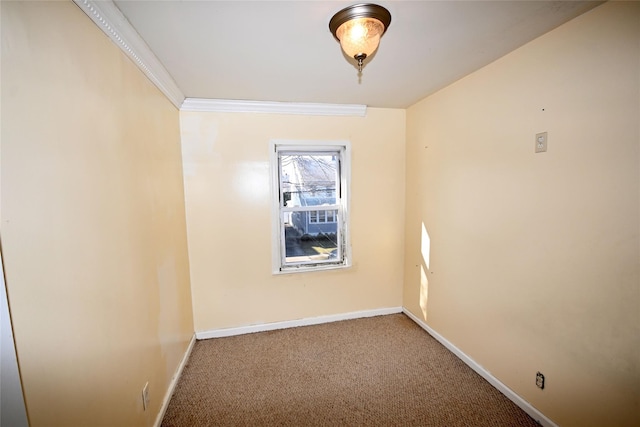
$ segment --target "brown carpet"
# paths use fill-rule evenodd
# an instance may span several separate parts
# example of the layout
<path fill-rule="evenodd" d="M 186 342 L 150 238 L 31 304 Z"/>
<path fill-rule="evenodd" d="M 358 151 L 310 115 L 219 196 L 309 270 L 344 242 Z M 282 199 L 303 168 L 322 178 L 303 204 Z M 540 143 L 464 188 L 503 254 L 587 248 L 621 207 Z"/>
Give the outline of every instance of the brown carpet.
<path fill-rule="evenodd" d="M 539 426 L 536 422 L 412 321 L 404 313 L 231 337 L 197 341 L 162 422 L 162 427 L 237 426 L 533 426 Z"/>

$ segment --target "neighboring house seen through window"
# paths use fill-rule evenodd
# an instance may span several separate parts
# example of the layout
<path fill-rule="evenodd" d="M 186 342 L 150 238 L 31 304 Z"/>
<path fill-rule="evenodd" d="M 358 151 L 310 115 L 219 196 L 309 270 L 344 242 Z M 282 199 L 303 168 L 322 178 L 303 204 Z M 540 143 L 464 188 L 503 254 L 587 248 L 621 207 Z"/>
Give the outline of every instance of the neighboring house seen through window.
<path fill-rule="evenodd" d="M 314 143 L 272 142 L 272 159 L 274 195 L 274 241 L 274 272 L 287 272 L 315 270 L 348 266 L 350 262 L 348 239 L 348 205 L 349 148 L 347 142 Z"/>

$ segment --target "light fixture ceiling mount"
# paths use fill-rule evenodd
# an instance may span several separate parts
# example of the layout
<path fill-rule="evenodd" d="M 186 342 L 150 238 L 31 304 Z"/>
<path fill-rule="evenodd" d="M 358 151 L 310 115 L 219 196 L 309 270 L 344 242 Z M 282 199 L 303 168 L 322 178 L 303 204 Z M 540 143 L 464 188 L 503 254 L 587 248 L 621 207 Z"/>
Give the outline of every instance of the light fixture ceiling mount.
<path fill-rule="evenodd" d="M 364 60 L 374 52 L 377 48 L 381 37 L 386 31 L 391 21 L 391 15 L 389 11 L 383 7 L 375 4 L 364 3 L 350 6 L 343 9 L 336 13 L 330 21 L 329 26 L 330 30 L 336 39 L 340 41 L 340 45 L 347 56 L 352 57 L 356 60 L 359 72 L 362 72 L 363 64 Z"/>

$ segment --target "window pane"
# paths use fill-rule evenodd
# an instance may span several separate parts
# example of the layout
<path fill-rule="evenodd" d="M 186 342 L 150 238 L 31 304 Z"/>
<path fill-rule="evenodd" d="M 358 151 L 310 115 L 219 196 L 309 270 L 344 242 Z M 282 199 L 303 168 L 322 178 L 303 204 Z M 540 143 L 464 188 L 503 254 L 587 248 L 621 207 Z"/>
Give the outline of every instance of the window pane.
<path fill-rule="evenodd" d="M 325 143 L 309 144 L 305 141 L 300 143 L 280 142 L 271 143 L 272 179 L 274 190 L 273 206 L 280 214 L 273 217 L 273 223 L 274 239 L 272 263 L 274 274 L 321 270 L 350 266 L 350 248 L 348 232 L 348 216 L 342 214 L 349 212 L 348 203 L 350 167 L 350 145 L 346 142 L 332 141 Z"/>
<path fill-rule="evenodd" d="M 339 187 L 338 166 L 338 153 L 326 153 L 304 154 L 281 152 L 280 157 L 280 174 L 283 196 L 283 206 L 291 207 L 331 205 L 336 204 L 337 191 Z"/>
<path fill-rule="evenodd" d="M 335 262 L 339 260 L 338 255 L 338 226 L 337 222 L 330 223 L 320 222 L 311 223 L 309 220 L 311 212 L 306 212 L 291 212 L 283 213 L 283 224 L 285 236 L 285 263 L 316 262 Z M 326 217 L 327 213 L 331 213 L 334 217 L 338 216 L 336 211 L 319 211 Z"/>

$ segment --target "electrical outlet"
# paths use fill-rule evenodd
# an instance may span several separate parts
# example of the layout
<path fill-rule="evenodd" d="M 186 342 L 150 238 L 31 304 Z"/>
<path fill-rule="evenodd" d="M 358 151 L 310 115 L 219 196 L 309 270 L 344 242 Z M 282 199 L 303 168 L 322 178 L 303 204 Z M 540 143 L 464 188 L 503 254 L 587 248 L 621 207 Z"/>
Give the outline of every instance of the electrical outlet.
<path fill-rule="evenodd" d="M 143 386 L 142 393 L 143 409 L 146 411 L 149 405 L 149 383 L 147 382 L 144 387 Z"/>
<path fill-rule="evenodd" d="M 536 386 L 541 389 L 544 389 L 545 378 L 543 374 L 541 372 L 537 372 L 536 377 Z"/>
<path fill-rule="evenodd" d="M 535 145 L 535 153 L 546 152 L 547 150 L 547 132 L 542 132 L 544 133 L 540 133 L 536 134 Z"/>

